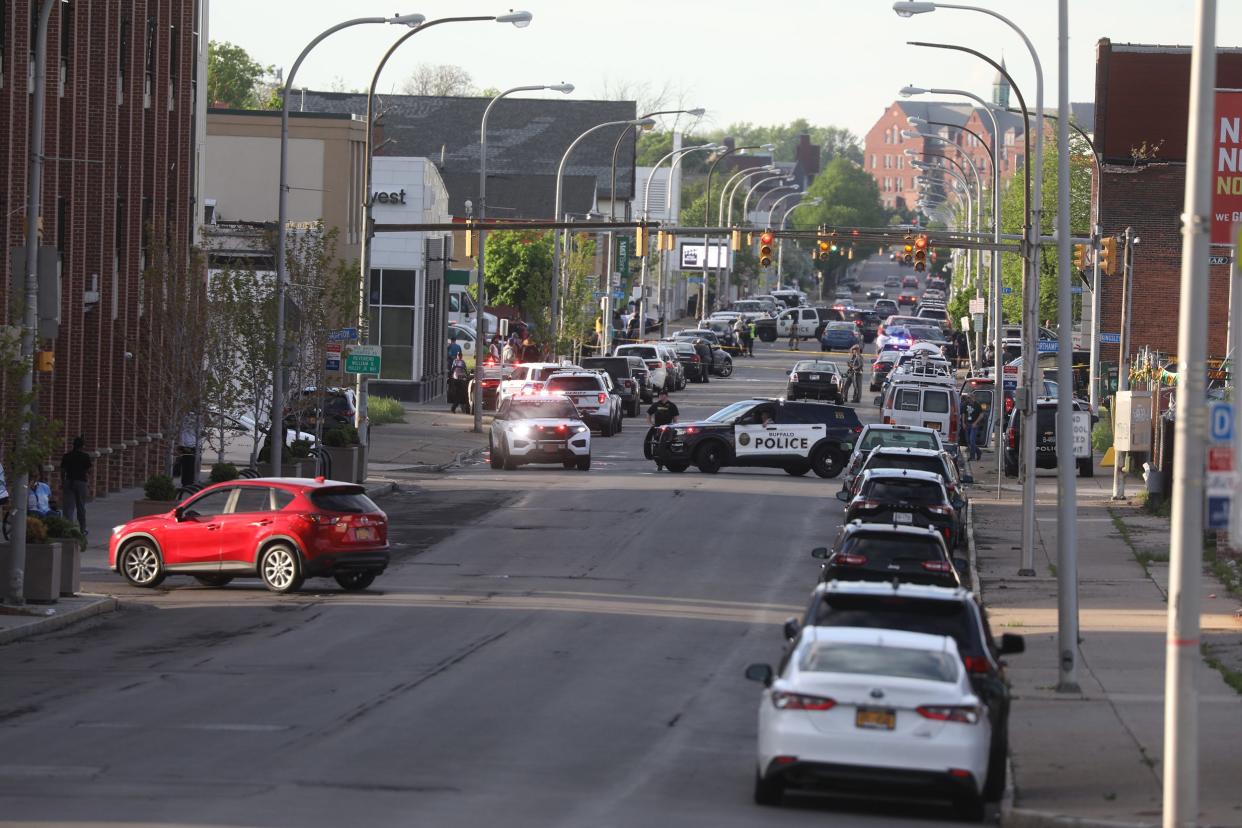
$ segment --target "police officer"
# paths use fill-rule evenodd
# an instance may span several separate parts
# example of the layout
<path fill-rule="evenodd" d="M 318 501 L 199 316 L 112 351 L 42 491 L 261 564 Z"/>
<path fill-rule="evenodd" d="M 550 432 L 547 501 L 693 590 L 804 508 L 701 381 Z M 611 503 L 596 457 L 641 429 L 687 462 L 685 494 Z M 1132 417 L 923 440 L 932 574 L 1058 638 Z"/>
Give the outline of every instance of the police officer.
<path fill-rule="evenodd" d="M 852 385 L 852 394 L 854 403 L 860 402 L 863 362 L 860 346 L 856 344 L 850 347 L 847 369 L 846 393 Z"/>
<path fill-rule="evenodd" d="M 647 417 L 650 427 L 644 440 L 645 454 L 649 458 L 653 455 L 652 444 L 657 429 L 662 426 L 677 423 L 679 416 L 679 411 L 676 405 L 668 399 L 668 390 L 662 388 L 658 393 L 656 401 L 648 408 Z M 662 470 L 663 465 L 657 462 L 657 471 Z"/>
<path fill-rule="evenodd" d="M 703 383 L 710 382 L 710 376 L 713 359 L 713 350 L 710 344 L 700 337 L 694 340 L 693 345 L 703 367 Z"/>

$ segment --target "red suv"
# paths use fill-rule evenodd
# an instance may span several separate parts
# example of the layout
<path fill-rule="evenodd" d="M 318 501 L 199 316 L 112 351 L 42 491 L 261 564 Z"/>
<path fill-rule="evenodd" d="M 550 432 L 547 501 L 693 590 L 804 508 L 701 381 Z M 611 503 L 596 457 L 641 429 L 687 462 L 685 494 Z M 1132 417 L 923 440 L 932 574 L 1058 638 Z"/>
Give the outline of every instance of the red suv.
<path fill-rule="evenodd" d="M 206 586 L 223 586 L 236 577 L 260 577 L 268 589 L 280 593 L 295 592 L 307 577 L 333 577 L 343 589 L 364 590 L 388 565 L 387 517 L 359 486 L 320 479 L 283 478 L 236 480 L 209 486 L 168 513 L 138 518 L 113 529 L 109 545 L 109 565 L 135 587 L 156 587 L 169 574 L 187 574 Z"/>

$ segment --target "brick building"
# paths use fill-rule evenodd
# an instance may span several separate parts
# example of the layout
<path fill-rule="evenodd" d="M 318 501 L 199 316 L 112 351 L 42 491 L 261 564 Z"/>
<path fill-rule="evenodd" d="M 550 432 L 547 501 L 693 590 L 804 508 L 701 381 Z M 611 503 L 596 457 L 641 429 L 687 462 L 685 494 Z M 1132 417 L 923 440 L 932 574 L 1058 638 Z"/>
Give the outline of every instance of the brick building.
<path fill-rule="evenodd" d="M 48 49 L 42 246 L 55 252 L 61 288 L 60 323 L 56 338 L 39 343 L 55 352 L 55 369 L 36 375 L 39 413 L 61 422 L 66 443 L 80 433 L 97 458 L 92 484 L 94 496 L 138 482 L 162 467 L 167 438 L 147 401 L 157 360 L 176 330 L 148 324 L 150 302 L 144 302 L 141 277 L 150 241 L 186 256 L 193 240 L 199 146 L 198 87 L 205 84 L 207 0 L 63 0 L 54 4 L 48 34 Z M 6 241 L 0 281 L 0 322 L 15 322 L 11 249 L 24 246 L 29 117 L 33 98 L 33 12 L 40 4 L 23 0 L 0 0 L 0 209 Z"/>
<path fill-rule="evenodd" d="M 1103 39 L 1097 44 L 1095 143 L 1103 165 L 1098 195 L 1099 221 L 1105 234 L 1120 234 L 1130 225 L 1141 240 L 1135 251 L 1132 308 L 1131 343 L 1133 352 L 1146 345 L 1168 354 L 1176 352 L 1182 242 L 1180 217 L 1184 202 L 1186 143 L 1191 56 L 1189 47 L 1119 44 Z M 1208 352 L 1223 357 L 1226 345 L 1229 266 L 1221 265 L 1210 268 Z M 1122 279 L 1102 277 L 1101 332 L 1120 332 Z M 1218 49 L 1217 87 L 1242 88 L 1242 49 Z M 1117 362 L 1118 345 L 1101 345 L 1101 360 Z"/>

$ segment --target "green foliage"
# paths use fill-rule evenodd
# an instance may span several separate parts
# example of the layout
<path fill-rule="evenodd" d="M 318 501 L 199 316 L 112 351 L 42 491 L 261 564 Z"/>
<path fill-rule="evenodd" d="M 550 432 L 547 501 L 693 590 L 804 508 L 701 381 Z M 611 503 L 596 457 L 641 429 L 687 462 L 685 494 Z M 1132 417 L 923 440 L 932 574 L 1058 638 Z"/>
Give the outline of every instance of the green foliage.
<path fill-rule="evenodd" d="M 48 542 L 48 531 L 46 523 L 39 517 L 28 515 L 27 518 L 26 529 L 27 533 L 26 538 L 28 544 L 44 544 Z"/>
<path fill-rule="evenodd" d="M 838 158 L 843 158 L 861 164 L 863 160 L 861 140 L 847 129 L 841 127 L 812 125 L 803 117 L 784 124 L 760 125 L 744 122 L 731 124 L 726 128 L 705 133 L 700 139 L 718 142 L 726 137 L 733 137 L 736 146 L 760 146 L 770 143 L 776 145 L 773 155 L 775 161 L 792 162 L 795 158 L 795 151 L 802 134 L 808 134 L 812 143 L 821 146 L 821 167 Z M 686 144 L 702 142 L 686 140 Z"/>
<path fill-rule="evenodd" d="M 492 304 L 511 305 L 520 308 L 525 318 L 534 319 L 541 312 L 546 314 L 550 302 L 553 267 L 553 238 L 551 233 L 530 231 L 501 231 L 487 234 L 485 276 L 489 300 Z M 546 330 L 546 326 L 540 326 L 540 330 Z"/>
<path fill-rule="evenodd" d="M 46 527 L 46 537 L 55 540 L 72 540 L 80 544 L 85 544 L 85 537 L 77 523 L 55 515 L 50 515 L 46 518 L 40 518 Z"/>
<path fill-rule="evenodd" d="M 47 375 L 37 373 L 33 375 L 34 386 L 31 393 L 22 393 L 21 386 L 23 377 L 32 364 L 32 357 L 21 355 L 20 327 L 6 327 L 0 323 L 0 387 L 6 390 L 0 398 L 0 454 L 5 466 L 5 478 L 12 485 L 19 471 L 44 466 L 53 453 L 62 448 L 62 423 L 39 415 L 36 404 L 42 379 Z M 20 297 L 12 296 L 10 309 L 14 320 L 22 319 L 22 302 Z M 29 409 L 23 412 L 23 405 Z"/>
<path fill-rule="evenodd" d="M 821 204 L 802 208 L 790 220 L 789 225 L 805 228 L 812 228 L 821 224 L 857 227 L 875 227 L 887 225 L 888 217 L 882 205 L 879 190 L 874 178 L 860 166 L 841 157 L 829 163 L 807 188 L 807 198 L 822 198 Z"/>
<path fill-rule="evenodd" d="M 163 474 L 156 474 L 149 477 L 144 484 L 144 495 L 147 500 L 158 501 L 172 501 L 176 499 L 176 488 L 171 477 Z"/>
<path fill-rule="evenodd" d="M 237 467 L 230 463 L 217 463 L 212 466 L 209 478 L 210 483 L 218 483 L 230 481 L 238 478 L 239 474 Z"/>
<path fill-rule="evenodd" d="M 212 40 L 208 45 L 208 102 L 210 106 L 222 105 L 230 108 L 243 109 L 273 108 L 263 78 L 274 72 L 274 67 L 261 65 L 253 59 L 245 49 L 232 43 Z"/>
<path fill-rule="evenodd" d="M 1101 405 L 1098 411 L 1098 421 L 1092 431 L 1092 446 L 1095 451 L 1103 452 L 1113 445 L 1113 437 L 1112 416 L 1109 408 Z"/>
<path fill-rule="evenodd" d="M 302 440 L 293 440 L 290 445 L 287 453 L 289 457 L 300 459 L 308 458 L 310 455 L 311 442 L 308 440 Z"/>
<path fill-rule="evenodd" d="M 323 444 L 328 447 L 342 448 L 360 444 L 357 429 L 351 425 L 341 424 L 333 427 L 325 432 L 323 436 Z M 368 408 L 373 426 L 375 422 L 373 403 L 375 399 L 383 400 L 385 404 L 382 408 L 387 409 L 391 407 L 388 403 L 397 402 L 386 398 L 368 398 Z M 386 410 L 384 422 L 394 422 L 386 417 L 390 415 Z"/>
<path fill-rule="evenodd" d="M 672 150 L 673 133 L 669 131 L 641 132 L 638 141 L 636 166 L 653 166 Z M 680 164 L 683 175 L 692 175 L 707 172 L 710 157 L 704 150 L 683 155 Z M 682 138 L 682 146 L 686 147 L 704 144 L 718 140 L 704 135 L 684 134 Z"/>
<path fill-rule="evenodd" d="M 372 425 L 381 425 L 401 422 L 405 421 L 405 408 L 399 400 L 380 396 L 369 396 L 367 403 L 368 417 Z M 351 425 L 349 435 L 351 444 L 357 443 L 358 439 L 357 433 Z"/>

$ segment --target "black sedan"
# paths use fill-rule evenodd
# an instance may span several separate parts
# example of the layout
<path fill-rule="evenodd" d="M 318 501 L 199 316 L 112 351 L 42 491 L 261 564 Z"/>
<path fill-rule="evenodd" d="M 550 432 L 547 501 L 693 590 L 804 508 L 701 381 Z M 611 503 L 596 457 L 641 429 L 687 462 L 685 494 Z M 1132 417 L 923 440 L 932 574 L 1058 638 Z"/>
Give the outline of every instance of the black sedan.
<path fill-rule="evenodd" d="M 837 363 L 825 360 L 806 360 L 796 363 L 788 375 L 786 398 L 792 401 L 800 399 L 815 399 L 841 403 L 843 378 Z"/>
<path fill-rule="evenodd" d="M 819 581 L 847 580 L 894 581 L 955 588 L 962 586 L 959 570 L 967 566 L 965 559 L 952 560 L 940 534 L 930 527 L 898 526 L 890 524 L 848 523 L 841 528 L 831 548 L 820 547 L 812 550 L 812 557 L 824 560 Z"/>
<path fill-rule="evenodd" d="M 956 511 L 940 475 L 934 473 L 904 469 L 873 469 L 862 472 L 856 484 L 854 497 L 844 491 L 837 492 L 837 498 L 847 503 L 844 521 L 860 520 L 865 523 L 886 523 L 891 525 L 930 526 L 941 534 L 947 548 L 952 549 L 958 543 Z"/>

